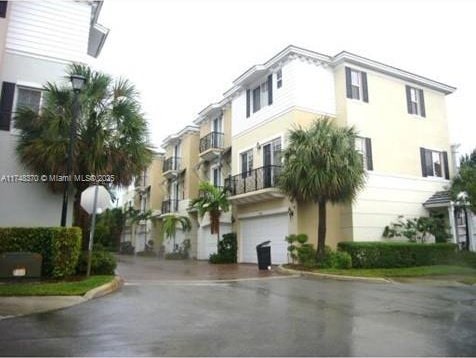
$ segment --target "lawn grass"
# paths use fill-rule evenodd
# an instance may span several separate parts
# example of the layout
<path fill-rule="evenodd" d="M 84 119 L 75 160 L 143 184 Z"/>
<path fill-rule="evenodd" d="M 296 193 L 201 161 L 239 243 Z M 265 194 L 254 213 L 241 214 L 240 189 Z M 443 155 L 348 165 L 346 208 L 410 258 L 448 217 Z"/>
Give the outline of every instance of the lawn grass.
<path fill-rule="evenodd" d="M 10 283 L 0 284 L 0 296 L 60 296 L 83 295 L 90 290 L 110 282 L 115 277 L 111 275 L 98 275 L 85 279 L 72 281 L 50 282 L 24 283 Z"/>
<path fill-rule="evenodd" d="M 404 268 L 386 268 L 364 269 L 313 269 L 309 270 L 302 267 L 301 266 L 289 265 L 288 268 L 295 268 L 301 270 L 305 270 L 320 273 L 349 276 L 370 277 L 395 278 L 426 277 L 435 277 L 442 278 L 445 276 L 451 277 L 451 279 L 468 284 L 472 284 L 476 283 L 476 269 L 467 267 L 452 265 L 443 265 L 423 266 Z"/>
<path fill-rule="evenodd" d="M 368 277 L 413 277 L 430 276 L 453 275 L 473 276 L 476 277 L 476 269 L 461 266 L 445 265 L 433 265 L 431 266 L 423 266 L 404 268 L 387 268 L 365 269 L 318 269 L 312 271 L 324 273 Z"/>

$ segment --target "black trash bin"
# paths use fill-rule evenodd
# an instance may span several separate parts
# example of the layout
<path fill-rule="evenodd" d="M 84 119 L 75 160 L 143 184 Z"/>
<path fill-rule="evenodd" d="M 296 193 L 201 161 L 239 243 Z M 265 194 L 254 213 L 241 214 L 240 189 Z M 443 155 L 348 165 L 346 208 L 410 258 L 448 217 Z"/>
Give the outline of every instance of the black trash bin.
<path fill-rule="evenodd" d="M 0 278 L 38 278 L 41 276 L 42 256 L 41 254 L 28 252 L 8 252 L 0 254 Z"/>
<path fill-rule="evenodd" d="M 271 241 L 265 241 L 256 246 L 258 261 L 258 268 L 261 270 L 269 270 L 271 267 L 271 248 L 269 245 Z"/>

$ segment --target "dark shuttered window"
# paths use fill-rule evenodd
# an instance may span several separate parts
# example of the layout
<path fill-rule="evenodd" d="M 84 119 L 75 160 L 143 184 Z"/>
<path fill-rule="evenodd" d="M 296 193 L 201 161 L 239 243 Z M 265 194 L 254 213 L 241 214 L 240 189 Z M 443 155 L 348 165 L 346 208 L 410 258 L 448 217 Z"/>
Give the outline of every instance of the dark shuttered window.
<path fill-rule="evenodd" d="M 272 74 L 270 74 L 267 79 L 268 98 L 268 105 L 271 105 L 273 102 L 273 87 Z"/>
<path fill-rule="evenodd" d="M 249 88 L 246 92 L 246 117 L 250 117 L 250 108 L 251 96 L 251 92 Z"/>
<path fill-rule="evenodd" d="M 422 89 L 419 89 L 406 85 L 406 91 L 407 109 L 408 113 L 423 117 L 426 117 L 424 93 Z"/>
<path fill-rule="evenodd" d="M 439 177 L 444 177 L 445 179 L 449 179 L 449 173 L 448 156 L 446 151 L 436 151 L 423 148 L 420 148 L 420 153 L 422 173 L 424 177 L 430 176 Z"/>
<path fill-rule="evenodd" d="M 7 7 L 8 1 L 0 1 L 0 18 L 4 18 L 6 17 Z"/>
<path fill-rule="evenodd" d="M 2 85 L 1 95 L 0 102 L 0 130 L 9 131 L 11 122 L 13 105 L 14 96 L 15 88 L 15 84 L 8 82 L 3 82 Z"/>
<path fill-rule="evenodd" d="M 360 71 L 347 67 L 345 67 L 346 85 L 346 94 L 347 98 L 361 100 L 368 103 L 369 102 L 368 87 L 367 76 L 366 72 Z"/>

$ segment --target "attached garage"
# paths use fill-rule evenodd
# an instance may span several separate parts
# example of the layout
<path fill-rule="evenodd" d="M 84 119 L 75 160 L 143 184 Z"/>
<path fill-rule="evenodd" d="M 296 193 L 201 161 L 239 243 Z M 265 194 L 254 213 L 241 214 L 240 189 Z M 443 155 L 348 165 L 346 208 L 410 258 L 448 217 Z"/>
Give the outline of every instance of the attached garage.
<path fill-rule="evenodd" d="M 272 264 L 280 264 L 288 262 L 287 245 L 285 238 L 288 234 L 289 218 L 286 212 L 278 214 L 248 218 L 240 218 L 240 236 L 241 256 L 241 261 L 247 263 L 257 263 L 256 245 L 265 241 L 271 241 L 271 254 Z"/>
<path fill-rule="evenodd" d="M 210 231 L 210 225 L 206 225 L 198 228 L 197 249 L 197 260 L 208 260 L 210 255 L 217 252 L 217 235 L 215 234 L 212 235 Z M 220 236 L 222 239 L 222 235 L 231 232 L 231 226 L 227 224 L 220 224 Z"/>

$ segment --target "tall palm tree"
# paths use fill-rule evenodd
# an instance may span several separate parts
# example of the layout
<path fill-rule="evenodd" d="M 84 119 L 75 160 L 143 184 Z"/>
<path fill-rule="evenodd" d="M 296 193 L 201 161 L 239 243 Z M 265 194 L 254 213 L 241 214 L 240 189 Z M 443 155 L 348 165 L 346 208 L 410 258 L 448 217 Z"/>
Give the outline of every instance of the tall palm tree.
<path fill-rule="evenodd" d="M 86 79 L 86 84 L 80 95 L 81 114 L 76 127 L 73 154 L 72 175 L 79 175 L 114 175 L 113 186 L 126 186 L 149 165 L 152 158 L 152 153 L 148 138 L 147 123 L 142 113 L 137 91 L 132 83 L 125 79 L 114 79 L 106 74 L 95 71 L 85 65 L 75 64 L 68 67 L 67 76 L 74 74 L 83 75 Z M 65 84 L 56 84 L 47 82 L 44 87 L 45 100 L 39 114 L 28 108 L 20 108 L 15 117 L 15 126 L 20 132 L 17 153 L 22 163 L 37 174 L 53 174 L 62 175 L 66 174 L 67 153 L 70 127 L 73 111 L 73 95 L 71 89 Z M 76 191 L 74 199 L 74 224 L 83 227 L 83 234 L 87 229 L 87 216 L 80 206 L 80 194 L 91 184 L 84 181 L 74 181 L 72 184 Z M 54 192 L 63 190 L 63 183 L 54 182 L 49 184 Z"/>
<path fill-rule="evenodd" d="M 318 203 L 318 237 L 317 260 L 321 260 L 325 256 L 326 222 L 326 203 L 351 203 L 358 192 L 365 185 L 365 173 L 362 161 L 362 155 L 355 148 L 356 130 L 352 127 L 339 127 L 326 117 L 320 117 L 307 130 L 300 127 L 291 130 L 289 134 L 289 144 L 284 153 L 284 165 L 278 181 L 280 189 L 293 200 Z"/>
<path fill-rule="evenodd" d="M 201 195 L 197 198 L 192 200 L 190 207 L 193 209 L 197 209 L 198 213 L 201 217 L 208 213 L 210 218 L 210 230 L 212 235 L 217 234 L 217 247 L 220 240 L 220 221 L 221 213 L 229 211 L 230 204 L 227 197 L 226 189 L 221 189 L 206 181 L 200 183 L 199 188 Z"/>
<path fill-rule="evenodd" d="M 177 227 L 184 232 L 190 231 L 192 225 L 190 220 L 188 217 L 174 214 L 166 215 L 163 220 L 162 231 L 166 238 L 173 238 L 173 242 L 174 252 L 176 251 L 176 242 L 175 240 Z"/>

